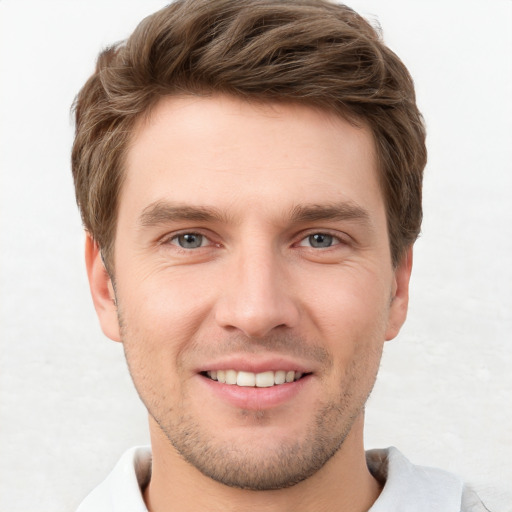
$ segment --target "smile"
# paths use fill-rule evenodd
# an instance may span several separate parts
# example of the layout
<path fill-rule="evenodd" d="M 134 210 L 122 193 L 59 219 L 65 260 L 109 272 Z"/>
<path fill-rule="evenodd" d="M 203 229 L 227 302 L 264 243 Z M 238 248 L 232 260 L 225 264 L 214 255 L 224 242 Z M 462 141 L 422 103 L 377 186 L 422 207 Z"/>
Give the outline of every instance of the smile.
<path fill-rule="evenodd" d="M 304 374 L 297 371 L 287 371 L 283 370 L 273 371 L 267 371 L 259 373 L 255 373 L 244 371 L 229 370 L 220 370 L 203 372 L 203 374 L 212 380 L 222 383 L 244 387 L 253 387 L 266 388 L 296 381 L 302 378 Z"/>

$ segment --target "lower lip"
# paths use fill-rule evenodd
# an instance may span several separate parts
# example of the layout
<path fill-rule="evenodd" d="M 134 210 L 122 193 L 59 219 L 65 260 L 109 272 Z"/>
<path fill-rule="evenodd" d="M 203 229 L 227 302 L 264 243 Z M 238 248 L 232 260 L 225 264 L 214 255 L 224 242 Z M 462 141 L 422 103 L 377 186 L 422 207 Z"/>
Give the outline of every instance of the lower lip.
<path fill-rule="evenodd" d="M 236 408 L 247 410 L 262 410 L 274 408 L 287 403 L 303 390 L 303 388 L 311 381 L 311 375 L 307 375 L 296 381 L 289 383 L 262 388 L 254 387 L 245 387 L 220 383 L 200 374 L 199 377 L 212 393 Z"/>

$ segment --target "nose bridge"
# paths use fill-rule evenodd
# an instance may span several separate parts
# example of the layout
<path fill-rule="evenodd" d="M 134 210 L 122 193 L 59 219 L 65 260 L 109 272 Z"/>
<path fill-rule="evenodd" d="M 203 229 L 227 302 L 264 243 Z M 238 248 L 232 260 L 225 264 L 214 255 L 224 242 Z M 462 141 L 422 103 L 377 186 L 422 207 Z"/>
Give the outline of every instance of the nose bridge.
<path fill-rule="evenodd" d="M 229 274 L 224 292 L 217 309 L 217 320 L 222 327 L 238 329 L 250 338 L 259 338 L 263 337 L 276 327 L 293 327 L 298 320 L 298 312 L 297 307 L 290 293 L 290 288 L 287 284 L 286 271 L 282 257 L 269 240 L 254 241 L 239 248 L 232 256 Z"/>

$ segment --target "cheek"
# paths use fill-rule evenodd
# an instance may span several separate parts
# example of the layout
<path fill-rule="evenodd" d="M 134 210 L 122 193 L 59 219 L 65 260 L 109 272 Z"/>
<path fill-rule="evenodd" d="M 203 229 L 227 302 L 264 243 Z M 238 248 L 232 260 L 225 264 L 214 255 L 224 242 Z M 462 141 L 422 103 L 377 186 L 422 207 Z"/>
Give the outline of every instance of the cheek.
<path fill-rule="evenodd" d="M 165 336 L 175 338 L 187 333 L 192 334 L 197 327 L 197 319 L 205 316 L 207 306 L 211 301 L 210 295 L 213 287 L 205 286 L 206 280 L 196 273 L 189 271 L 174 272 L 171 268 L 169 271 L 153 271 L 146 274 L 140 273 L 127 281 L 128 285 L 118 291 L 123 299 L 125 315 L 134 328 L 137 324 L 140 329 L 161 333 L 158 337 Z"/>
<path fill-rule="evenodd" d="M 181 396 L 183 383 L 189 378 L 190 369 L 181 364 L 182 356 L 187 350 L 198 329 L 198 320 L 204 313 L 198 303 L 197 295 L 185 286 L 178 286 L 171 280 L 160 279 L 154 281 L 147 279 L 136 284 L 132 280 L 132 286 L 119 291 L 118 302 L 121 324 L 122 341 L 129 370 L 135 385 L 148 410 L 155 412 L 161 403 L 178 405 L 172 398 Z"/>
<path fill-rule="evenodd" d="M 344 269 L 344 272 L 337 272 L 325 281 L 325 286 L 316 288 L 316 293 L 309 298 L 307 315 L 312 323 L 313 335 L 325 344 L 333 359 L 333 370 L 329 379 L 336 394 L 340 389 L 360 395 L 363 400 L 371 389 L 377 372 L 385 338 L 389 308 L 389 290 L 384 281 L 377 279 L 374 273 Z M 324 293 L 319 293 L 322 287 Z M 320 284 L 317 278 L 316 283 Z"/>
<path fill-rule="evenodd" d="M 122 340 L 130 373 L 140 397 L 152 415 L 158 417 L 162 408 L 162 404 L 177 413 L 184 407 L 183 400 L 188 394 L 190 379 L 196 377 L 189 355 L 200 349 L 194 342 L 199 338 L 211 340 L 215 333 L 209 321 L 215 301 L 214 290 L 219 288 L 199 273 L 183 272 L 182 268 L 180 272 L 166 272 L 144 275 L 132 275 L 131 283 L 118 290 L 119 305 L 122 322 Z M 199 411 L 207 409 L 206 398 L 196 397 L 193 402 Z M 210 326 L 204 334 L 205 326 Z"/>
<path fill-rule="evenodd" d="M 361 342 L 384 341 L 390 302 L 390 285 L 376 273 L 364 268 L 353 269 L 348 267 L 336 269 L 322 277 L 316 276 L 314 287 L 309 287 L 314 293 L 309 294 L 304 304 L 317 328 L 321 330 L 330 339 L 357 339 Z"/>

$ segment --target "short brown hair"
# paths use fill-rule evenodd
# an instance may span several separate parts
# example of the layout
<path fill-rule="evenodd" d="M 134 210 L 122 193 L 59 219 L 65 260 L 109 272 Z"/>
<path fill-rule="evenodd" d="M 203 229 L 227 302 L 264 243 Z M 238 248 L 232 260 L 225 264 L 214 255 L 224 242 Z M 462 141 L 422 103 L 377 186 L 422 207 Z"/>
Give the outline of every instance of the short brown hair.
<path fill-rule="evenodd" d="M 418 237 L 422 218 L 421 191 L 423 170 L 426 163 L 425 132 L 422 117 L 416 105 L 413 82 L 406 68 L 397 56 L 384 45 L 378 31 L 349 7 L 324 0 L 179 0 L 143 20 L 127 40 L 103 51 L 98 58 L 96 69 L 75 99 L 76 133 L 72 154 L 72 167 L 77 200 L 85 227 L 100 246 L 108 268 L 112 269 L 118 197 L 123 178 L 123 164 L 133 125 L 163 97 L 170 95 L 223 93 L 270 102 L 292 101 L 335 112 L 352 122 L 368 124 L 373 134 L 379 163 L 381 185 L 386 206 L 392 261 L 396 266 L 406 250 Z"/>

